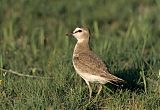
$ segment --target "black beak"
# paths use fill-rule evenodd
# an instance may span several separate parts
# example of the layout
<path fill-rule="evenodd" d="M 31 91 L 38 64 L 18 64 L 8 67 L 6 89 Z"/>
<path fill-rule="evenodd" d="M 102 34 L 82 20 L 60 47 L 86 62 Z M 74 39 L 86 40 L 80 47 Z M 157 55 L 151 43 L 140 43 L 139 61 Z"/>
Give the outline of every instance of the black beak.
<path fill-rule="evenodd" d="M 72 32 L 70 33 L 65 34 L 68 36 L 72 36 L 74 34 Z"/>

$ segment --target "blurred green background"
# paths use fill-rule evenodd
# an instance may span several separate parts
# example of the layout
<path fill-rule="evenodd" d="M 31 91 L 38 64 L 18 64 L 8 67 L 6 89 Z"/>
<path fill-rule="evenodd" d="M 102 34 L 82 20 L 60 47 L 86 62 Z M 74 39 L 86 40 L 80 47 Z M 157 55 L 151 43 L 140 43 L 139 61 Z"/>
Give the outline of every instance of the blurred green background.
<path fill-rule="evenodd" d="M 73 110 L 85 109 L 92 110 L 98 109 L 115 110 L 120 110 L 124 109 L 135 110 L 151 109 L 158 110 L 160 109 L 160 77 L 158 72 L 160 71 L 160 17 L 160 0 L 86 0 L 77 1 L 73 0 L 0 0 L 0 67 L 8 70 L 10 69 L 24 74 L 45 77 L 50 77 L 54 79 L 32 78 L 20 77 L 8 72 L 0 71 L 0 109 L 4 110 L 8 109 L 37 110 L 45 109 L 50 110 L 60 109 Z M 71 62 L 73 49 L 76 42 L 75 38 L 68 38 L 65 34 L 80 26 L 88 27 L 91 32 L 91 47 L 103 60 L 108 66 L 110 71 L 114 74 L 128 81 L 124 88 L 116 89 L 110 85 L 105 86 L 103 92 L 97 100 L 90 103 L 88 103 L 88 89 L 84 81 L 76 74 Z M 93 90 L 96 91 L 96 86 Z"/>

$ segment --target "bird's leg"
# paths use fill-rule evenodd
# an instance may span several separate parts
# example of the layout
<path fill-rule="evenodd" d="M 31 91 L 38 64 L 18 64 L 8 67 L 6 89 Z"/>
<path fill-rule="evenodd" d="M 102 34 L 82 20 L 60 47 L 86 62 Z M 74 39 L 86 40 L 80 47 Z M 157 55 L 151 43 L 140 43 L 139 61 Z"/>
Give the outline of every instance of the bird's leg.
<path fill-rule="evenodd" d="M 89 82 L 87 81 L 85 82 L 87 83 L 89 90 L 89 101 L 91 99 L 92 93 L 92 89 Z"/>
<path fill-rule="evenodd" d="M 100 93 L 102 89 L 102 84 L 100 84 L 99 87 L 96 97 L 97 100 L 98 96 Z"/>

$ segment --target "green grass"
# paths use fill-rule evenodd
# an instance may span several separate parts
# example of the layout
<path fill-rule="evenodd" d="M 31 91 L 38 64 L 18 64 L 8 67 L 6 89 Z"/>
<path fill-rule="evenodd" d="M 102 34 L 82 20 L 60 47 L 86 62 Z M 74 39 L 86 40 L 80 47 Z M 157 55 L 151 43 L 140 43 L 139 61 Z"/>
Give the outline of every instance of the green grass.
<path fill-rule="evenodd" d="M 110 0 L 106 1 L 90 0 L 86 1 L 86 0 L 77 1 L 73 0 L 26 0 L 0 0 L 0 67 L 8 70 L 10 69 L 23 74 L 32 75 L 43 77 L 52 77 L 53 79 L 30 78 L 17 76 L 11 73 L 0 71 L 0 80 L 4 81 L 0 85 L 0 109 L 3 110 L 12 109 L 19 110 L 40 110 L 47 109 L 60 110 L 58 109 L 73 110 L 87 109 L 90 110 L 100 109 L 113 110 L 144 110 L 160 110 L 160 77 L 158 78 L 160 67 L 160 36 L 160 13 L 160 4 L 159 0 L 136 0 L 132 1 L 124 0 Z M 76 42 L 75 38 L 69 38 L 64 35 L 71 30 L 78 26 L 85 26 L 90 28 L 91 34 L 91 47 L 106 63 L 109 69 L 113 74 L 122 78 L 128 82 L 121 88 L 117 88 L 112 85 L 106 84 L 97 101 L 93 101 L 92 103 L 88 103 L 89 94 L 87 86 L 83 80 L 76 74 L 71 62 L 73 49 Z M 96 87 L 93 88 L 96 94 Z M 93 100 L 95 96 L 93 93 Z"/>

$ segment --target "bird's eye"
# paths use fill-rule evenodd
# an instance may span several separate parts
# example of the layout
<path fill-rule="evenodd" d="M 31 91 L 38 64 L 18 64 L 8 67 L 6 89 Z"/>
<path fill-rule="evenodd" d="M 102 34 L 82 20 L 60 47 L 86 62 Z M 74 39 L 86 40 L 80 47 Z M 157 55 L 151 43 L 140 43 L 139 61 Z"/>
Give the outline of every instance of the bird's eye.
<path fill-rule="evenodd" d="M 76 30 L 78 31 L 74 32 L 75 33 L 82 32 L 82 30 Z"/>
<path fill-rule="evenodd" d="M 82 32 L 82 30 L 78 30 L 78 32 Z"/>

